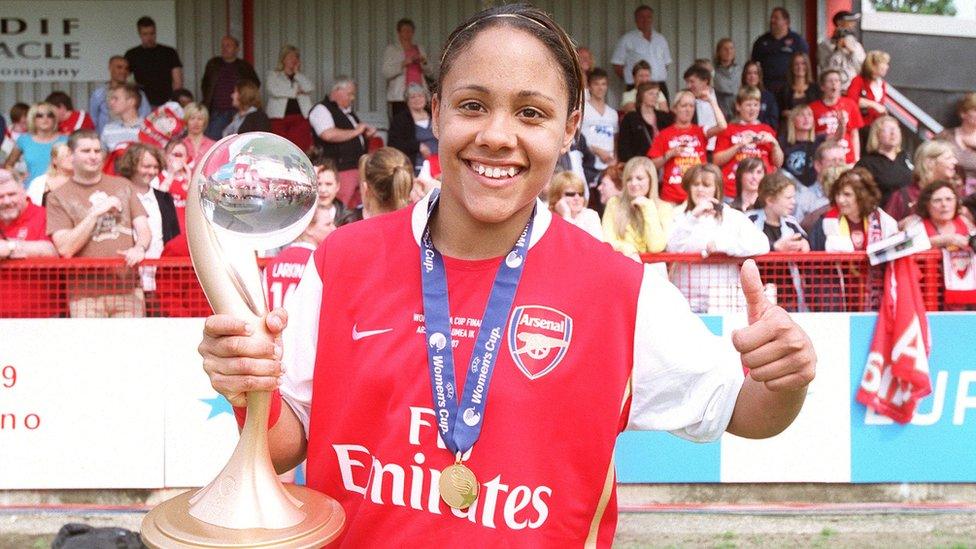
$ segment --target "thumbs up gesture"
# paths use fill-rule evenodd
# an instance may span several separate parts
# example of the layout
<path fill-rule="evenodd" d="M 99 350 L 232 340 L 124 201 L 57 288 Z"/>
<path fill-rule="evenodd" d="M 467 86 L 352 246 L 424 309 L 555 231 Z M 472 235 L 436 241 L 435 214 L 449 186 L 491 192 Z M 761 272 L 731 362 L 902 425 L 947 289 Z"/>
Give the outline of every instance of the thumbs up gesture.
<path fill-rule="evenodd" d="M 782 308 L 771 304 L 765 297 L 757 266 L 753 260 L 747 260 L 742 266 L 740 274 L 741 286 L 747 302 L 748 326 L 734 331 L 732 335 L 733 345 L 740 354 L 743 366 L 750 369 L 749 375 L 757 382 L 762 382 L 770 391 L 793 391 L 805 388 L 815 377 L 816 356 L 810 339 Z"/>

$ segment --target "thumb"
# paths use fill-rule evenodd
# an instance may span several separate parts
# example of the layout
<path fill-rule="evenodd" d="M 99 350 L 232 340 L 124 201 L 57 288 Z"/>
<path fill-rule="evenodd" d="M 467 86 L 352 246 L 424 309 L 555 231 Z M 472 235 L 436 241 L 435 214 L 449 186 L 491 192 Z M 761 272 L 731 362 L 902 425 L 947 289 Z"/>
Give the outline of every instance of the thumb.
<path fill-rule="evenodd" d="M 760 277 L 757 265 L 754 260 L 750 259 L 744 262 L 740 271 L 740 281 L 742 289 L 746 302 L 748 317 L 748 322 L 750 325 L 756 322 L 771 305 L 765 296 L 763 284 Z"/>

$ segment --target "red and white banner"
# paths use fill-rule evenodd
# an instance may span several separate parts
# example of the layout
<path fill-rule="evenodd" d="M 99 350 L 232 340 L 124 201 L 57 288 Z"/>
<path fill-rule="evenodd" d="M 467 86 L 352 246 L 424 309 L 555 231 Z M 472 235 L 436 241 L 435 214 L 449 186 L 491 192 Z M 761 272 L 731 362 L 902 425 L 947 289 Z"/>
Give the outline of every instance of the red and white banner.
<path fill-rule="evenodd" d="M 888 263 L 882 300 L 871 348 L 860 386 L 856 396 L 857 400 L 875 412 L 889 417 L 901 423 L 908 423 L 912 418 L 919 399 L 931 393 L 928 358 L 930 351 L 930 337 L 924 303 L 919 285 L 920 275 L 917 265 L 912 257 L 904 257 Z"/>

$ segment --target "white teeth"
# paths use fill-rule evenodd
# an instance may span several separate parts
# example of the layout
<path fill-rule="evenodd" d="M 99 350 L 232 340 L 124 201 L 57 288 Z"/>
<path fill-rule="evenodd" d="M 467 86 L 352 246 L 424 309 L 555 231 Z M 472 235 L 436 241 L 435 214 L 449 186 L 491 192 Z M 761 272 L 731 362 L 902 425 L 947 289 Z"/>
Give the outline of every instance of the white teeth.
<path fill-rule="evenodd" d="M 493 178 L 512 177 L 521 172 L 520 168 L 512 167 L 505 168 L 501 167 L 488 167 L 478 164 L 472 164 L 472 169 L 478 173 L 487 177 Z"/>

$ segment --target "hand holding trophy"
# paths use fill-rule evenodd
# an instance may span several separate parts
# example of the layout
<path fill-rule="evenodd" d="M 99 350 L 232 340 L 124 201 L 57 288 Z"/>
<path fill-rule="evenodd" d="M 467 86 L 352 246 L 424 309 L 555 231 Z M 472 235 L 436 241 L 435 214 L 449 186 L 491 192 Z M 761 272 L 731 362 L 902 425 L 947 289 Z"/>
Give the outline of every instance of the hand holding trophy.
<path fill-rule="evenodd" d="M 262 132 L 252 132 L 226 137 L 214 145 L 197 163 L 188 197 L 186 213 L 188 240 L 195 270 L 214 311 L 247 320 L 253 326 L 263 329 L 267 305 L 254 250 L 272 249 L 290 242 L 305 229 L 316 208 L 317 190 L 315 174 L 307 157 L 294 144 L 279 136 Z M 272 394 L 263 390 L 247 393 L 247 419 L 238 444 L 230 460 L 214 481 L 200 490 L 188 492 L 160 504 L 145 517 L 142 526 L 143 541 L 151 547 L 319 547 L 336 538 L 344 525 L 343 509 L 334 499 L 304 487 L 280 483 L 270 460 L 267 424 Z"/>

